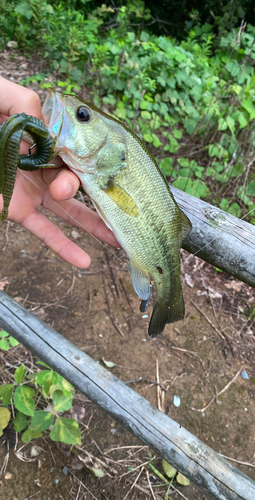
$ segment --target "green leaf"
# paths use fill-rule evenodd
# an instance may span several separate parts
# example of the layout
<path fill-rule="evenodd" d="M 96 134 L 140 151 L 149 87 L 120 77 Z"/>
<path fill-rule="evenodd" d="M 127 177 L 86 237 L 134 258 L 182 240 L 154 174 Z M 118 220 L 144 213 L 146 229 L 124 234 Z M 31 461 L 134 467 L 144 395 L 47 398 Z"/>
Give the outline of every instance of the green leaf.
<path fill-rule="evenodd" d="M 191 179 L 187 178 L 180 177 L 171 184 L 175 187 L 183 191 L 186 191 L 187 187 L 191 185 Z"/>
<path fill-rule="evenodd" d="M 3 351 L 8 351 L 10 347 L 8 340 L 3 338 L 3 339 L 0 340 L 0 349 L 5 350 Z"/>
<path fill-rule="evenodd" d="M 36 364 L 41 365 L 49 369 L 51 369 L 47 364 L 41 361 L 37 361 Z"/>
<path fill-rule="evenodd" d="M 89 469 L 96 477 L 100 478 L 105 476 L 105 472 L 101 469 L 99 468 L 95 468 L 96 467 L 92 468 L 89 468 Z"/>
<path fill-rule="evenodd" d="M 180 169 L 179 173 L 181 177 L 192 177 L 193 175 L 193 174 L 190 168 L 184 168 Z"/>
<path fill-rule="evenodd" d="M 37 432 L 36 430 L 28 429 L 23 433 L 21 440 L 22 442 L 27 443 L 33 439 L 35 439 L 39 438 L 43 436 L 43 433 L 41 432 Z"/>
<path fill-rule="evenodd" d="M 102 360 L 107 367 L 109 368 L 113 368 L 115 365 L 116 364 L 110 361 L 106 361 L 102 356 Z"/>
<path fill-rule="evenodd" d="M 168 157 L 161 160 L 160 165 L 160 167 L 166 176 L 170 176 L 172 172 L 173 168 L 173 158 L 169 157 Z"/>
<path fill-rule="evenodd" d="M 31 430 L 38 432 L 42 432 L 48 429 L 52 424 L 54 419 L 54 415 L 50 412 L 39 410 L 34 412 L 34 416 L 31 417 L 31 422 L 29 428 Z"/>
<path fill-rule="evenodd" d="M 189 119 L 185 120 L 185 127 L 188 133 L 189 134 L 191 135 L 194 131 L 197 125 L 197 120 L 192 119 Z"/>
<path fill-rule="evenodd" d="M 150 36 L 149 33 L 148 33 L 144 31 L 142 31 L 140 36 L 140 40 L 143 42 L 147 42 L 148 41 Z"/>
<path fill-rule="evenodd" d="M 250 115 L 250 119 L 253 120 L 255 117 L 255 110 L 253 102 L 252 103 L 251 99 L 246 99 L 242 101 L 242 107 L 246 109 Z"/>
<path fill-rule="evenodd" d="M 134 42 L 136 38 L 135 35 L 135 33 L 131 32 L 129 32 L 127 33 L 128 39 L 130 42 Z"/>
<path fill-rule="evenodd" d="M 198 198 L 202 198 L 200 197 L 207 198 L 205 197 L 209 194 L 209 190 L 205 182 L 201 181 L 198 179 L 197 178 L 190 186 L 188 185 L 185 190 L 188 193 Z"/>
<path fill-rule="evenodd" d="M 190 160 L 187 158 L 180 158 L 177 160 L 179 164 L 183 167 L 188 167 L 190 164 Z"/>
<path fill-rule="evenodd" d="M 24 413 L 18 411 L 15 418 L 13 422 L 14 429 L 16 432 L 20 432 L 24 430 L 27 426 L 27 419 Z"/>
<path fill-rule="evenodd" d="M 69 395 L 70 391 L 71 391 L 75 392 L 74 388 L 70 382 L 69 382 L 60 375 L 58 373 L 58 383 L 60 386 L 60 388 L 66 396 Z"/>
<path fill-rule="evenodd" d="M 167 477 L 172 478 L 174 477 L 177 471 L 174 467 L 163 459 L 162 460 L 162 466 L 164 471 L 167 476 Z"/>
<path fill-rule="evenodd" d="M 46 394 L 49 395 L 50 386 L 56 384 L 58 380 L 58 375 L 55 371 L 51 370 L 45 370 L 41 372 L 40 372 L 37 377 L 37 381 L 38 385 L 42 386 Z"/>
<path fill-rule="evenodd" d="M 16 6 L 15 11 L 16 12 L 22 15 L 28 19 L 29 20 L 32 18 L 33 12 L 28 2 L 22 2 Z"/>
<path fill-rule="evenodd" d="M 220 203 L 220 208 L 225 211 L 228 209 L 229 205 L 229 201 L 227 199 L 223 198 Z"/>
<path fill-rule="evenodd" d="M 9 340 L 10 345 L 13 347 L 15 347 L 19 345 L 19 343 L 14 337 L 10 336 L 8 340 Z"/>
<path fill-rule="evenodd" d="M 77 420 L 60 417 L 58 417 L 50 433 L 50 438 L 54 441 L 58 441 L 62 442 L 66 444 L 81 444 L 81 432 L 78 426 Z"/>
<path fill-rule="evenodd" d="M 147 120 L 151 119 L 151 113 L 148 111 L 141 111 L 141 117 L 146 120 Z"/>
<path fill-rule="evenodd" d="M 0 407 L 0 435 L 1 437 L 3 433 L 3 429 L 8 425 L 11 415 L 10 411 L 6 408 L 2 407 Z"/>
<path fill-rule="evenodd" d="M 241 217 L 241 210 L 238 204 L 236 203 L 232 203 L 227 210 L 227 212 L 236 217 L 239 218 Z"/>
<path fill-rule="evenodd" d="M 55 411 L 60 412 L 67 411 L 71 408 L 73 399 L 73 394 L 69 393 L 67 397 L 61 390 L 57 390 L 53 393 L 52 397 L 54 408 Z"/>
<path fill-rule="evenodd" d="M 35 391 L 31 388 L 23 385 L 16 388 L 14 395 L 14 404 L 17 409 L 23 413 L 28 416 L 33 416 L 34 414 L 34 410 L 35 404 L 33 399 L 31 398 L 35 395 Z"/>
<path fill-rule="evenodd" d="M 247 187 L 247 195 L 251 196 L 255 196 L 255 181 L 254 181 L 250 183 L 249 183 Z"/>
<path fill-rule="evenodd" d="M 221 150 L 221 146 L 216 144 L 210 144 L 209 147 L 208 152 L 210 157 L 219 156 L 219 151 Z"/>
<path fill-rule="evenodd" d="M 143 138 L 146 142 L 150 142 L 152 141 L 152 137 L 150 133 L 145 133 L 144 135 L 143 133 Z"/>
<path fill-rule="evenodd" d="M 25 376 L 27 371 L 25 366 L 23 365 L 21 365 L 15 370 L 14 377 L 16 383 L 19 384 L 24 380 Z"/>
<path fill-rule="evenodd" d="M 116 113 L 120 119 L 125 120 L 126 118 L 126 109 L 122 108 L 117 108 Z"/>
<path fill-rule="evenodd" d="M 2 399 L 3 404 L 7 406 L 10 404 L 11 399 L 13 391 L 14 385 L 15 384 L 5 384 L 1 386 L 0 387 L 0 399 Z"/>
<path fill-rule="evenodd" d="M 178 472 L 176 479 L 176 480 L 180 485 L 185 486 L 189 486 L 190 482 L 189 479 L 184 476 L 180 473 Z"/>
<path fill-rule="evenodd" d="M 3 330 L 1 331 L 0 332 L 0 337 L 5 338 L 3 337 L 8 337 L 9 335 L 9 333 Z"/>
<path fill-rule="evenodd" d="M 182 138 L 182 131 L 178 129 L 174 128 L 173 131 L 173 135 L 174 133 L 175 138 L 180 139 Z"/>
<path fill-rule="evenodd" d="M 152 136 L 152 142 L 153 146 L 157 148 L 158 147 L 162 145 L 162 144 L 158 137 L 153 133 Z"/>
<path fill-rule="evenodd" d="M 241 128 L 243 128 L 248 124 L 248 120 L 246 118 L 243 113 L 239 112 L 237 119 L 239 121 L 240 127 Z"/>
<path fill-rule="evenodd" d="M 238 62 L 235 59 L 231 61 L 226 65 L 226 68 L 230 73 L 233 77 L 237 76 L 240 70 Z"/>

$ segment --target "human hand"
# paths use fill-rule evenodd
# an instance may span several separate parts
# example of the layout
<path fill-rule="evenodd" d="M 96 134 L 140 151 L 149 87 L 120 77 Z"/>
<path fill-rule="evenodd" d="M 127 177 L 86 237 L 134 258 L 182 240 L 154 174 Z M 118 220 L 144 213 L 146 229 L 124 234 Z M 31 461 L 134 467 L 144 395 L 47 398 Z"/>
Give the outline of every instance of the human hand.
<path fill-rule="evenodd" d="M 60 229 L 36 209 L 41 205 L 71 224 L 86 230 L 97 238 L 101 239 L 114 246 L 119 246 L 113 234 L 98 215 L 83 204 L 73 198 L 80 185 L 78 177 L 67 168 L 59 156 L 50 162 L 55 164 L 56 168 L 45 169 L 29 172 L 17 171 L 14 189 L 8 211 L 8 219 L 21 225 L 35 235 L 64 260 L 77 267 L 85 268 L 89 266 L 91 261 L 89 255 L 64 235 Z M 13 114 L 25 112 L 42 120 L 40 100 L 38 95 L 33 91 L 20 86 L 0 77 L 0 125 Z M 27 153 L 29 145 L 22 140 L 20 152 Z M 2 196 L 0 194 L 0 211 L 2 210 L 3 204 Z"/>

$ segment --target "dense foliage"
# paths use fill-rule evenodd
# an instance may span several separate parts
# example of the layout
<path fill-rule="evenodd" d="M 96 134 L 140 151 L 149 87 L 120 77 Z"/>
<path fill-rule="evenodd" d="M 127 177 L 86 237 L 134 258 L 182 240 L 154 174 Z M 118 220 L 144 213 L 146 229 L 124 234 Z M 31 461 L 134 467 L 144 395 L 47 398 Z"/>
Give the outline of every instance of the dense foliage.
<path fill-rule="evenodd" d="M 248 2 L 223 2 L 227 15 L 213 24 L 201 24 L 198 13 L 193 11 L 190 16 L 189 30 L 181 41 L 165 35 L 158 35 L 150 30 L 149 24 L 155 18 L 141 0 L 128 1 L 121 5 L 110 3 L 97 6 L 86 0 L 58 3 L 44 0 L 14 1 L 0 6 L 0 23 L 2 27 L 2 47 L 16 45 L 28 55 L 40 54 L 44 61 L 42 72 L 27 79 L 25 85 L 38 80 L 44 89 L 58 79 L 58 85 L 66 91 L 91 89 L 91 99 L 99 106 L 105 105 L 121 119 L 126 121 L 153 149 L 156 156 L 161 159 L 161 167 L 175 186 L 198 197 L 202 197 L 239 217 L 254 209 L 255 183 L 254 157 L 255 145 L 255 78 L 254 74 L 255 54 L 255 27 L 244 22 L 237 28 L 230 29 L 242 16 Z M 230 23 L 230 5 L 234 14 Z M 249 220 L 255 222 L 254 211 Z M 208 0 L 207 5 L 218 3 Z"/>

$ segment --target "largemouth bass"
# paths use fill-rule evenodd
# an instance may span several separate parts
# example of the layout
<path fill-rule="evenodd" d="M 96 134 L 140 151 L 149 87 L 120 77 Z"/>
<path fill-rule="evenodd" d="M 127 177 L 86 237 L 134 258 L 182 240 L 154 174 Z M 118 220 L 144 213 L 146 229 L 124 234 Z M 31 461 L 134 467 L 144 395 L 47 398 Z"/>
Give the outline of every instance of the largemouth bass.
<path fill-rule="evenodd" d="M 149 299 L 152 283 L 156 284 L 157 296 L 149 326 L 149 336 L 154 337 L 162 332 L 166 324 L 181 320 L 185 315 L 180 274 L 180 248 L 183 240 L 191 229 L 190 221 L 177 205 L 171 192 L 166 179 L 155 160 L 137 135 L 116 119 L 106 114 L 90 104 L 74 96 L 50 91 L 42 110 L 44 121 L 51 135 L 56 141 L 56 149 L 72 171 L 78 176 L 86 193 L 90 196 L 98 212 L 105 222 L 112 230 L 116 238 L 128 255 L 130 272 L 135 291 L 142 300 L 142 310 Z"/>

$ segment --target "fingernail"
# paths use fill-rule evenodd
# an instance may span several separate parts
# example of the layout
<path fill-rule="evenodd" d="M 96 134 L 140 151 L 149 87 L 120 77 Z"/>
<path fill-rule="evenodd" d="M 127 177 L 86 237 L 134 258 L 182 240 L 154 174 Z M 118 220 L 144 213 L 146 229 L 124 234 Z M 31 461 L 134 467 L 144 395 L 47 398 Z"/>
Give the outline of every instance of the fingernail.
<path fill-rule="evenodd" d="M 63 200 L 69 199 L 72 195 L 72 191 L 73 191 L 71 184 L 68 183 L 63 193 Z"/>

